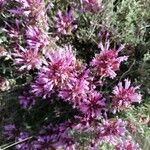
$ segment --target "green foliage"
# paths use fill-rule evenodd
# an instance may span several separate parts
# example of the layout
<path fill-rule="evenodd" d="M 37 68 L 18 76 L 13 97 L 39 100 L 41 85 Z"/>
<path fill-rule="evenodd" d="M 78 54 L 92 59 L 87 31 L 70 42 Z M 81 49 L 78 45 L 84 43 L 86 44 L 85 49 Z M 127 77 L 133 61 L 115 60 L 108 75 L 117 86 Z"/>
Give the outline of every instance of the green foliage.
<path fill-rule="evenodd" d="M 118 38 L 128 44 L 131 44 L 135 46 L 140 43 L 141 44 L 143 44 L 145 42 L 143 37 L 146 31 L 146 29 L 149 25 L 150 10 L 149 11 L 150 3 L 149 1 L 139 0 L 115 0 L 117 1 L 113 1 L 106 3 L 106 7 L 107 9 L 104 16 L 105 23 L 112 31 L 116 33 L 116 38 Z"/>
<path fill-rule="evenodd" d="M 131 109 L 125 114 L 125 115 L 127 119 L 132 121 L 136 126 L 137 130 L 136 132 L 132 134 L 132 136 L 135 140 L 136 141 L 138 142 L 143 150 L 149 150 L 150 148 L 150 99 L 144 99 L 148 102 L 145 104 L 144 104 L 137 108 Z"/>

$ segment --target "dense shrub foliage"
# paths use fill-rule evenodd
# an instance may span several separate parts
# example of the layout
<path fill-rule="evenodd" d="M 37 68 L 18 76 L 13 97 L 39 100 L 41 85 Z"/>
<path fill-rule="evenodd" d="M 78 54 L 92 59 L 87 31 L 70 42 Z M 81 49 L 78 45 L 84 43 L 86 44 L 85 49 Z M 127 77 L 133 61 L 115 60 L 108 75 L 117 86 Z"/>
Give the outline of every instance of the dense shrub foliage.
<path fill-rule="evenodd" d="M 0 109 L 1 115 L 0 120 L 0 132 L 2 135 L 0 138 L 0 149 L 37 150 L 56 150 L 54 149 L 75 150 L 81 149 L 88 150 L 110 149 L 121 150 L 136 150 L 147 149 L 142 140 L 135 138 L 139 135 L 148 137 L 150 124 L 149 115 L 149 102 L 147 102 L 150 92 L 150 88 L 147 80 L 149 76 L 149 69 L 148 65 L 150 60 L 149 49 L 150 44 L 149 33 L 150 2 L 142 0 L 116 0 L 112 1 L 92 0 L 54 0 L 50 1 L 46 0 L 0 0 L 0 20 L 1 24 L 0 39 Z M 147 146 L 147 139 L 144 140 Z"/>

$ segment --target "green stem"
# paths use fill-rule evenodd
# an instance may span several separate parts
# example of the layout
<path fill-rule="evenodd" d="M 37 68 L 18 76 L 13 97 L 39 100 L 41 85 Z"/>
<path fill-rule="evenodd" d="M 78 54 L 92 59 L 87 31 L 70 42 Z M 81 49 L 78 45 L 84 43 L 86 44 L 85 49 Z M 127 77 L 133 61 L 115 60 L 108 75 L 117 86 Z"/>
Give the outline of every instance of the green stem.
<path fill-rule="evenodd" d="M 16 142 L 3 148 L 0 148 L 0 150 L 5 150 L 16 145 L 24 142 L 28 140 L 34 138 L 32 136 L 27 138 L 26 138 L 21 141 Z M 1 145 L 1 147 L 2 147 L 2 146 Z"/>

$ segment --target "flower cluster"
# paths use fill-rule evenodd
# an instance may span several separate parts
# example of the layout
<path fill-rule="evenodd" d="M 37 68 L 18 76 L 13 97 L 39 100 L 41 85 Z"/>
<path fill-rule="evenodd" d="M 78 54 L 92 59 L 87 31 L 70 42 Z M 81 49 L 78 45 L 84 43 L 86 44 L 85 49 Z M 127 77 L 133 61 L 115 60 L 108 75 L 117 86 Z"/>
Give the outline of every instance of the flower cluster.
<path fill-rule="evenodd" d="M 30 92 L 24 93 L 24 96 L 19 97 L 21 105 L 25 108 L 29 108 L 36 103 L 35 98 L 38 97 L 44 99 L 52 97 L 52 93 L 57 93 L 59 98 L 63 101 L 67 102 L 72 105 L 72 107 L 77 109 L 81 113 L 75 117 L 75 122 L 70 129 L 72 128 L 78 132 L 80 130 L 89 130 L 89 132 L 93 131 L 96 135 L 96 139 L 98 145 L 104 142 L 110 143 L 115 145 L 116 141 L 122 139 L 126 132 L 126 123 L 120 119 L 114 120 L 107 119 L 107 111 L 108 111 L 106 98 L 104 98 L 100 91 L 97 91 L 97 85 L 94 81 L 95 79 L 91 76 L 95 75 L 95 72 L 91 71 L 85 64 L 79 63 L 74 54 L 71 46 L 66 46 L 63 48 L 59 48 L 54 50 L 50 50 L 48 53 L 46 53 L 44 66 L 41 67 L 35 80 L 31 86 Z M 61 147 L 65 145 L 73 147 L 76 145 L 74 141 L 71 137 L 67 138 L 69 136 L 67 131 L 64 136 L 68 136 L 66 137 L 62 137 L 64 133 L 60 125 L 54 127 L 51 125 L 45 128 L 51 130 L 48 133 L 42 130 L 36 138 L 36 140 L 32 140 L 32 145 L 31 143 L 23 145 L 23 147 L 29 146 L 27 147 L 35 146 L 34 149 L 43 148 L 50 148 Z M 130 82 L 127 78 L 125 81 L 125 88 L 123 88 L 122 83 L 115 87 L 114 86 L 113 92 L 112 103 L 113 107 L 127 106 L 123 104 L 134 102 L 137 102 L 136 97 L 138 101 L 142 100 L 140 94 L 136 93 L 137 87 L 130 87 Z M 120 62 L 128 57 L 125 56 L 123 57 L 118 57 L 118 52 L 116 56 L 109 54 L 108 60 L 116 62 L 112 65 L 116 65 L 119 70 Z M 107 77 L 104 71 L 100 73 L 103 77 Z M 108 53 L 117 52 L 114 50 L 109 50 L 107 49 Z M 116 105 L 121 103 L 119 101 L 123 101 L 122 105 Z M 103 120 L 101 125 L 98 120 Z M 91 143 L 91 147 L 97 146 Z M 93 66 L 95 70 L 98 66 Z M 101 56 L 104 50 L 101 51 Z M 32 59 L 30 60 L 35 60 L 35 57 Z M 58 135 L 52 135 L 56 133 Z M 22 148 L 21 144 L 19 148 Z M 93 59 L 92 63 L 95 61 Z M 100 69 L 104 66 L 100 67 Z M 64 139 L 61 141 L 60 139 Z"/>
<path fill-rule="evenodd" d="M 138 87 L 140 86 L 133 87 L 135 86 L 131 86 L 131 81 L 130 81 L 127 79 L 124 80 L 125 84 L 123 88 L 123 84 L 121 81 L 118 85 L 114 87 L 113 92 L 114 96 L 113 97 L 112 107 L 115 109 L 113 110 L 120 109 L 128 108 L 131 104 L 137 102 L 135 103 L 140 103 L 141 101 L 141 94 L 140 94 L 137 92 L 135 91 L 140 88 Z"/>
<path fill-rule="evenodd" d="M 71 130 L 71 126 L 69 122 L 65 122 L 57 125 L 54 125 L 50 124 L 46 126 L 43 126 L 41 130 L 39 132 L 38 136 L 37 136 L 34 138 L 30 137 L 30 136 L 29 132 L 25 131 L 21 131 L 17 129 L 15 125 L 11 124 L 4 127 L 4 134 L 7 139 L 14 139 L 20 143 L 16 145 L 16 149 L 18 150 L 35 149 L 33 150 L 48 149 L 55 149 L 62 148 L 70 150 L 74 150 L 75 148 L 75 144 L 70 132 Z"/>
<path fill-rule="evenodd" d="M 93 92 L 89 92 L 87 96 L 87 99 L 86 100 L 82 100 L 84 101 L 78 106 L 80 110 L 84 115 L 84 117 L 88 119 L 89 121 L 87 122 L 91 122 L 94 119 L 100 119 L 102 116 L 102 111 L 106 111 L 106 105 L 105 98 L 101 95 L 103 94 L 101 94 L 96 91 L 91 91 Z"/>
<path fill-rule="evenodd" d="M 1 10 L 4 6 L 6 4 L 6 0 L 0 0 L 0 12 Z"/>
<path fill-rule="evenodd" d="M 75 19 L 73 15 L 73 11 L 71 10 L 70 10 L 63 14 L 64 13 L 59 10 L 56 17 L 54 17 L 54 21 L 56 22 L 56 26 L 55 26 L 57 30 L 57 33 L 67 35 L 73 33 L 71 32 L 77 28 L 77 25 L 75 23 Z"/>
<path fill-rule="evenodd" d="M 114 49 L 112 49 L 111 50 L 110 45 L 109 41 L 105 43 L 105 44 L 104 46 L 101 42 L 99 45 L 100 50 L 101 48 L 101 52 L 98 54 L 96 54 L 94 59 L 92 60 L 91 65 L 94 66 L 94 69 L 97 75 L 103 77 L 115 78 L 117 74 L 116 75 L 116 71 L 118 71 L 120 67 L 121 62 L 126 61 L 128 57 L 126 56 L 124 56 L 118 57 L 119 53 L 124 47 L 125 46 L 121 46 L 118 50 Z"/>
<path fill-rule="evenodd" d="M 32 84 L 33 94 L 34 92 L 36 96 L 41 96 L 46 98 L 47 96 L 49 97 L 52 92 L 57 88 L 61 88 L 67 81 L 73 72 L 75 67 L 76 60 L 70 46 L 66 46 L 63 50 L 63 48 L 59 48 L 58 50 L 53 50 L 47 53 L 46 56 L 48 61 L 47 62 L 46 66 L 43 67 L 40 71 L 35 82 L 35 83 Z"/>
<path fill-rule="evenodd" d="M 48 45 L 48 39 L 47 35 L 46 35 L 43 33 L 42 32 L 37 26 L 29 26 L 26 31 L 26 33 L 27 43 L 30 48 L 37 50 L 42 49 L 44 46 Z"/>
<path fill-rule="evenodd" d="M 10 39 L 14 39 L 12 41 L 16 43 L 18 43 L 18 42 L 21 37 L 22 36 L 20 32 L 22 25 L 21 24 L 22 22 L 17 19 L 16 19 L 14 23 L 15 24 L 11 24 L 7 23 L 6 22 L 7 28 L 3 30 L 8 34 Z"/>
<path fill-rule="evenodd" d="M 63 148 L 68 149 L 72 147 L 73 149 L 74 145 L 74 142 L 69 133 L 70 131 L 70 127 L 69 123 L 65 122 L 67 123 L 58 124 L 60 125 L 55 125 L 55 126 L 51 124 L 47 126 L 43 127 L 43 129 L 39 132 L 39 136 L 37 136 L 37 141 L 35 142 L 37 142 L 39 147 L 37 148 L 41 149 L 52 148 L 58 149 L 56 148 Z"/>
<path fill-rule="evenodd" d="M 29 133 L 26 131 L 22 131 L 16 127 L 17 126 L 13 124 L 9 124 L 4 126 L 4 130 L 3 134 L 5 137 L 6 138 L 9 140 L 13 140 L 12 139 L 18 142 L 20 144 L 18 144 L 14 147 L 18 150 L 22 150 L 31 149 L 33 148 L 33 140 L 31 143 L 30 138 L 32 137 L 29 137 Z"/>
<path fill-rule="evenodd" d="M 115 144 L 119 139 L 125 135 L 126 131 L 126 122 L 125 122 L 120 119 L 116 120 L 104 120 L 100 128 L 99 129 L 100 138 L 105 142 L 107 142 Z"/>
<path fill-rule="evenodd" d="M 15 18 L 16 17 L 15 23 L 6 23 L 6 28 L 5 30 L 7 34 L 8 32 L 9 37 L 14 43 L 12 49 L 15 51 L 12 54 L 14 62 L 19 68 L 20 71 L 24 70 L 27 71 L 34 69 L 38 69 L 42 66 L 43 59 L 42 55 L 46 53 L 46 47 L 52 43 L 53 42 L 49 42 L 49 38 L 47 34 L 48 29 L 47 18 L 45 7 L 45 4 L 43 0 L 33 0 L 35 1 L 29 0 L 15 0 L 17 3 L 15 8 L 8 11 L 13 14 Z"/>
<path fill-rule="evenodd" d="M 83 71 L 83 73 L 79 75 L 69 79 L 69 82 L 65 85 L 63 86 L 59 94 L 60 97 L 66 101 L 72 102 L 74 105 L 75 106 L 80 105 L 80 102 L 86 100 L 87 96 L 87 92 L 91 89 L 89 89 L 89 84 L 88 79 L 87 81 L 88 76 L 86 72 L 84 73 Z"/>
<path fill-rule="evenodd" d="M 94 56 L 94 58 L 89 57 L 86 61 L 77 58 L 78 54 L 78 48 L 73 44 L 80 40 L 77 35 L 69 45 L 67 38 L 72 38 L 73 34 L 72 33 L 77 27 L 75 20 L 74 13 L 72 8 L 65 12 L 58 10 L 57 16 L 53 17 L 56 30 L 59 37 L 66 37 L 66 43 L 60 38 L 54 46 L 51 45 L 51 38 L 49 35 L 49 27 L 47 19 L 45 3 L 44 0 L 15 0 L 16 7 L 7 12 L 12 13 L 14 18 L 18 18 L 12 23 L 6 23 L 6 28 L 5 30 L 11 41 L 12 49 L 10 53 L 14 65 L 21 75 L 29 75 L 31 79 L 24 78 L 27 82 L 28 88 L 23 87 L 24 88 L 23 95 L 18 97 L 19 103 L 23 108 L 23 112 L 28 114 L 21 120 L 28 119 L 28 115 L 32 114 L 33 116 L 25 123 L 19 123 L 21 128 L 12 124 L 4 126 L 4 135 L 9 141 L 12 140 L 19 142 L 16 146 L 16 149 L 21 150 L 35 150 L 58 149 L 73 150 L 78 149 L 79 141 L 75 138 L 74 134 L 85 132 L 91 135 L 89 142 L 90 144 L 84 148 L 88 150 L 97 150 L 99 146 L 104 143 L 112 144 L 118 150 L 129 150 L 138 149 L 138 146 L 125 138 L 129 127 L 125 120 L 120 119 L 113 114 L 112 111 L 116 112 L 125 108 L 127 108 L 136 102 L 141 102 L 141 95 L 136 91 L 140 88 L 137 86 L 131 86 L 131 81 L 127 79 L 117 85 L 111 80 L 116 78 L 122 62 L 127 61 L 128 56 L 120 56 L 120 54 L 124 48 L 124 44 L 117 48 L 112 48 L 112 43 L 109 42 L 110 35 L 106 32 L 101 34 L 101 42 L 97 46 L 99 49 L 99 53 Z M 82 0 L 81 2 L 84 11 L 97 12 L 102 8 L 102 2 L 97 0 Z M 40 123 L 35 125 L 37 123 L 31 121 L 33 120 L 36 111 L 36 107 L 38 113 L 42 110 L 41 116 L 44 113 L 44 117 Z M 0 90 L 4 91 L 8 89 L 9 85 L 5 78 L 0 77 Z M 55 123 L 51 122 L 48 116 L 52 106 L 53 108 L 51 113 L 57 121 Z M 110 87 L 106 90 L 109 82 L 112 82 L 113 87 Z M 46 100 L 49 100 L 50 106 L 45 106 Z M 58 108 L 61 105 L 66 108 Z M 61 115 L 65 115 L 65 117 L 61 119 Z M 50 110 L 43 109 L 43 106 L 48 109 Z M 133 131 L 132 123 L 130 127 Z M 76 54 L 74 50 L 77 50 L 77 56 Z M 0 0 L 0 7 L 2 5 Z M 34 134 L 33 138 L 30 137 Z"/>
<path fill-rule="evenodd" d="M 27 70 L 36 69 L 34 68 L 39 69 L 41 67 L 42 63 L 42 58 L 38 52 L 32 49 L 24 49 L 24 48 L 20 46 L 19 48 L 20 48 L 17 52 L 17 50 L 12 54 L 14 58 L 14 61 L 15 65 L 20 66 L 19 69 L 20 71 Z"/>
<path fill-rule="evenodd" d="M 122 141 L 122 143 L 117 144 L 115 147 L 116 150 L 141 150 L 138 144 L 137 144 L 130 140 L 126 140 Z"/>
<path fill-rule="evenodd" d="M 14 139 L 15 137 L 16 135 L 17 137 L 18 131 L 19 130 L 17 130 L 15 125 L 13 124 L 9 124 L 4 126 L 4 130 L 3 135 L 8 139 Z"/>
<path fill-rule="evenodd" d="M 28 141 L 29 137 L 29 136 L 28 132 L 21 132 L 17 134 L 19 135 L 15 137 L 16 141 L 20 142 L 21 143 L 16 145 L 16 149 L 18 150 L 22 149 L 21 150 L 31 149 L 33 145 L 29 142 L 31 141 Z"/>
<path fill-rule="evenodd" d="M 100 0 L 82 0 L 83 2 L 83 6 L 85 11 L 96 12 L 100 11 L 102 7 L 102 1 Z"/>
<path fill-rule="evenodd" d="M 93 137 L 89 143 L 91 143 L 87 146 L 87 150 L 95 150 L 99 149 L 99 145 L 103 144 L 104 143 L 108 143 L 115 146 L 120 143 L 123 142 L 123 138 L 124 138 L 126 133 L 127 133 L 126 125 L 127 125 L 126 121 L 124 121 L 120 119 L 103 119 L 101 123 L 97 122 L 96 124 L 91 124 L 87 126 L 87 123 L 85 122 L 81 122 L 85 124 L 80 125 L 82 124 L 81 123 L 76 126 L 75 125 L 74 129 L 80 132 L 87 133 L 87 135 L 93 136 Z M 86 121 L 85 119 L 84 121 Z"/>
<path fill-rule="evenodd" d="M 24 108 L 26 109 L 32 107 L 36 102 L 36 98 L 35 97 L 30 91 L 30 94 L 28 90 L 27 92 L 24 91 L 23 95 L 18 97 L 20 105 Z"/>
<path fill-rule="evenodd" d="M 47 21 L 47 17 L 46 12 L 44 0 L 14 0 L 19 3 L 18 7 L 14 9 L 11 9 L 10 12 L 15 14 L 16 15 L 20 15 L 20 16 L 22 15 L 28 17 L 26 18 L 30 23 L 30 24 L 34 25 L 36 24 L 41 28 L 45 30 L 48 30 L 49 29 Z"/>

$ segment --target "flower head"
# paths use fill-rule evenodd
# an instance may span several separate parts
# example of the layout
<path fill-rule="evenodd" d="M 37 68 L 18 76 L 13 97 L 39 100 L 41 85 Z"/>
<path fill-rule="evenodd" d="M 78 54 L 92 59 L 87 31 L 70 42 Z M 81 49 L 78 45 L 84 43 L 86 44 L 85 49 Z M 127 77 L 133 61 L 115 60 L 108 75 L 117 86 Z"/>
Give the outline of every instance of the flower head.
<path fill-rule="evenodd" d="M 22 22 L 17 19 L 16 19 L 14 24 L 10 24 L 6 22 L 6 29 L 3 30 L 8 34 L 11 39 L 13 39 L 13 41 L 17 43 L 18 41 L 21 37 L 22 36 L 20 30 L 21 32 Z"/>
<path fill-rule="evenodd" d="M 67 47 L 67 45 L 64 49 L 62 48 L 56 49 L 58 50 L 53 50 L 48 53 L 47 54 L 47 65 L 43 67 L 40 71 L 36 80 L 34 84 L 33 82 L 32 89 L 34 90 L 32 90 L 37 96 L 41 96 L 46 97 L 51 94 L 52 91 L 53 93 L 54 88 L 61 88 L 64 83 L 65 85 L 65 83 L 72 74 L 74 70 L 75 66 L 75 63 L 76 59 L 72 51 L 71 47 Z"/>
<path fill-rule="evenodd" d="M 141 150 L 138 144 L 137 144 L 130 140 L 123 140 L 123 141 L 115 146 L 115 150 Z"/>
<path fill-rule="evenodd" d="M 17 139 L 15 140 L 19 142 L 23 141 L 25 142 L 23 142 L 16 145 L 16 149 L 19 150 L 26 150 L 31 148 L 32 150 L 32 145 L 29 139 L 30 139 L 29 136 L 28 132 L 20 132 L 18 136 L 14 139 Z M 25 139 L 26 141 L 24 141 Z"/>
<path fill-rule="evenodd" d="M 17 9 L 20 10 L 22 10 L 23 14 L 28 15 L 32 12 L 33 14 L 33 11 L 38 13 L 36 15 L 40 12 L 37 11 L 41 10 L 38 8 L 42 5 L 40 4 L 43 4 L 43 0 L 14 0 L 20 4 L 17 8 L 16 11 L 17 14 Z"/>
<path fill-rule="evenodd" d="M 99 143 L 98 145 L 97 141 L 94 140 L 92 141 L 91 142 L 86 148 L 86 150 L 97 150 L 99 146 Z"/>
<path fill-rule="evenodd" d="M 64 101 L 68 101 L 68 102 L 73 104 L 76 108 L 77 107 L 79 106 L 81 101 L 83 101 L 87 99 L 87 94 L 89 90 L 88 72 L 84 71 L 86 72 L 84 72 L 79 75 L 71 77 L 67 83 L 67 84 L 64 85 L 59 93 L 59 95 Z"/>
<path fill-rule="evenodd" d="M 56 17 L 54 19 L 56 23 L 56 28 L 58 33 L 66 35 L 67 34 L 71 34 L 72 31 L 77 28 L 77 25 L 74 24 L 75 20 L 73 16 L 73 14 L 72 10 L 67 11 L 64 15 L 60 10 L 59 10 Z"/>
<path fill-rule="evenodd" d="M 126 122 L 125 122 L 120 119 L 116 120 L 104 120 L 102 123 L 101 127 L 98 128 L 99 138 L 105 142 L 111 143 L 114 144 L 125 135 L 126 129 Z"/>
<path fill-rule="evenodd" d="M 112 104 L 114 109 L 119 109 L 128 108 L 132 103 L 137 102 L 139 103 L 141 100 L 141 94 L 140 94 L 137 92 L 135 91 L 140 88 L 137 85 L 136 87 L 132 86 L 131 85 L 131 81 L 130 81 L 127 79 L 125 79 L 124 82 L 125 85 L 123 87 L 123 83 L 121 82 L 116 86 L 115 86 L 113 90 L 113 95 L 114 93 Z"/>
<path fill-rule="evenodd" d="M 15 137 L 16 135 L 17 137 L 18 131 L 15 125 L 13 124 L 7 124 L 9 125 L 5 125 L 4 128 L 3 135 L 9 140 L 10 139 L 14 139 Z"/>
<path fill-rule="evenodd" d="M 20 66 L 19 71 L 27 70 L 36 69 L 34 68 L 39 69 L 40 69 L 40 68 L 42 64 L 42 59 L 40 55 L 37 51 L 30 49 L 24 49 L 24 48 L 20 46 L 20 50 L 19 48 L 20 51 L 17 51 L 17 50 L 13 53 L 12 54 L 14 58 L 14 61 L 15 65 Z"/>
<path fill-rule="evenodd" d="M 14 0 L 19 3 L 18 4 L 17 6 L 16 4 L 17 7 L 13 9 L 10 9 L 9 12 L 15 15 L 23 15 L 27 16 L 31 13 L 30 9 L 26 9 L 29 8 L 28 0 Z"/>
<path fill-rule="evenodd" d="M 41 49 L 45 46 L 48 45 L 48 39 L 47 35 L 44 34 L 38 27 L 34 26 L 29 26 L 26 31 L 27 45 L 28 43 L 29 48 L 37 50 Z"/>
<path fill-rule="evenodd" d="M 116 71 L 118 71 L 119 70 L 121 62 L 126 61 L 128 57 L 126 56 L 124 56 L 118 57 L 119 52 L 123 49 L 123 46 L 121 46 L 118 50 L 112 49 L 109 48 L 109 43 L 108 41 L 104 47 L 101 43 L 100 45 L 101 51 L 99 54 L 96 54 L 94 59 L 92 60 L 91 65 L 95 67 L 94 68 L 98 76 L 113 78 L 112 79 L 117 76 Z"/>
<path fill-rule="evenodd" d="M 52 149 L 63 148 L 70 150 L 71 149 L 67 149 L 70 147 L 70 148 L 72 147 L 73 149 L 74 142 L 70 135 L 70 128 L 68 123 L 66 122 L 64 123 L 63 123 L 56 125 L 49 124 L 48 126 L 44 126 L 39 133 L 40 134 L 36 137 L 37 141 L 36 139 L 36 144 L 34 146 L 36 149 L 37 145 L 39 149 L 50 149 L 48 148 Z"/>
<path fill-rule="evenodd" d="M 19 101 L 20 105 L 24 108 L 28 108 L 32 107 L 35 103 L 36 102 L 35 97 L 36 96 L 32 96 L 34 95 L 28 92 L 24 92 L 22 96 L 19 96 Z"/>
<path fill-rule="evenodd" d="M 3 10 L 4 5 L 6 4 L 6 0 L 0 0 L 0 12 L 2 8 Z"/>
<path fill-rule="evenodd" d="M 82 0 L 83 2 L 83 6 L 85 11 L 96 12 L 100 10 L 101 10 L 102 6 L 102 1 L 100 0 Z"/>
<path fill-rule="evenodd" d="M 81 103 L 80 103 L 79 107 L 82 113 L 83 111 L 84 115 L 90 119 L 90 118 L 99 119 L 101 117 L 102 113 L 101 113 L 103 109 L 104 111 L 106 107 L 105 100 L 101 94 L 95 91 L 90 91 L 92 92 L 89 92 L 86 100 Z"/>

